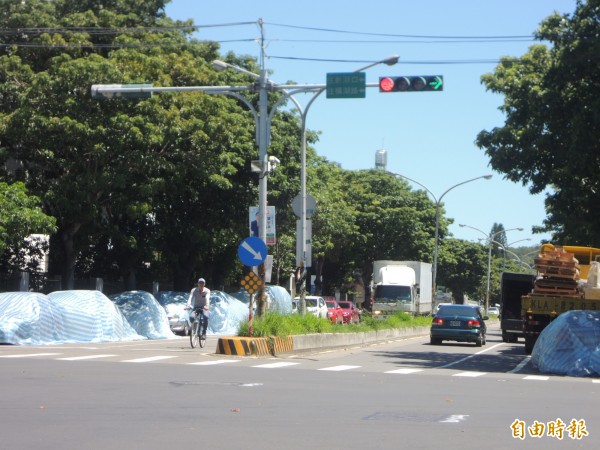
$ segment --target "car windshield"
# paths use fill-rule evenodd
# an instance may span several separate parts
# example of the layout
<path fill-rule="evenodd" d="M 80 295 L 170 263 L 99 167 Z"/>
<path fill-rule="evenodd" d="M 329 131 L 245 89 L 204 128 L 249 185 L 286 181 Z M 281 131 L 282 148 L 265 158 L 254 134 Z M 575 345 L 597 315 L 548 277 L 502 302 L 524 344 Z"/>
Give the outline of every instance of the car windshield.
<path fill-rule="evenodd" d="M 442 305 L 436 315 L 456 316 L 478 316 L 477 308 L 472 306 L 464 305 Z"/>
<path fill-rule="evenodd" d="M 335 308 L 336 306 L 335 302 L 331 301 L 327 301 L 326 303 L 328 308 Z"/>
<path fill-rule="evenodd" d="M 317 305 L 317 300 L 315 299 L 307 299 L 309 298 L 305 299 L 306 305 L 306 306 L 311 307 L 316 307 Z"/>
<path fill-rule="evenodd" d="M 352 304 L 349 302 L 340 302 L 339 304 L 341 308 L 347 309 L 351 309 L 352 308 Z"/>
<path fill-rule="evenodd" d="M 402 302 L 410 302 L 411 298 L 411 290 L 410 286 L 398 286 L 380 285 L 375 288 L 374 300 L 377 302 L 390 303 L 399 301 Z"/>

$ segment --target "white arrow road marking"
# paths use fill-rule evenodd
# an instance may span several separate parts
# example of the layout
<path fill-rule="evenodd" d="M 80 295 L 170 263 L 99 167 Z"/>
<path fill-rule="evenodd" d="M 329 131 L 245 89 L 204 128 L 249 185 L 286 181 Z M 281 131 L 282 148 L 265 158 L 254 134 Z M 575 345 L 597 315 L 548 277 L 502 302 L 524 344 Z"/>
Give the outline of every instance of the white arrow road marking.
<path fill-rule="evenodd" d="M 261 254 L 260 252 L 256 252 L 246 241 L 243 241 L 241 245 L 245 249 L 252 255 L 253 255 L 253 259 L 257 260 L 261 260 L 263 259 Z"/>
<path fill-rule="evenodd" d="M 444 423 L 457 423 L 465 420 L 470 416 L 468 415 L 452 415 L 443 420 L 439 422 Z"/>

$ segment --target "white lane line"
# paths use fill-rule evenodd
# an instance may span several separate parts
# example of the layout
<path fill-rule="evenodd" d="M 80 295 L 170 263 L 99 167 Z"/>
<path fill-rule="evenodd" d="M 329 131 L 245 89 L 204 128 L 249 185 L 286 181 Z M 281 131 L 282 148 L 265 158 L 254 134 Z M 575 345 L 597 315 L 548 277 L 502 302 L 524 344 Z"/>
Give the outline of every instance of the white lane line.
<path fill-rule="evenodd" d="M 117 356 L 118 355 L 110 354 L 101 354 L 97 355 L 90 355 L 86 356 L 72 357 L 56 358 L 56 360 L 69 361 L 73 361 L 84 360 L 101 358 L 112 357 Z"/>
<path fill-rule="evenodd" d="M 596 379 L 591 381 L 593 382 L 591 383 L 600 383 L 600 380 Z"/>
<path fill-rule="evenodd" d="M 478 377 L 486 374 L 483 372 L 474 372 L 466 371 L 468 372 L 463 372 L 452 375 L 452 376 L 461 377 Z"/>
<path fill-rule="evenodd" d="M 178 356 L 153 356 L 155 357 L 150 357 L 121 361 L 124 362 L 130 362 L 137 363 L 150 362 L 168 359 L 175 358 Z"/>
<path fill-rule="evenodd" d="M 476 356 L 487 352 L 499 346 L 501 346 L 504 344 L 496 344 L 496 345 L 489 347 L 474 354 L 448 364 L 438 367 L 439 368 L 447 368 L 455 365 L 467 360 Z"/>
<path fill-rule="evenodd" d="M 25 358 L 29 357 L 46 356 L 60 355 L 62 353 L 34 353 L 30 354 L 16 354 L 12 355 L 10 354 L 4 355 L 0 355 L 1 358 Z"/>
<path fill-rule="evenodd" d="M 549 379 L 551 377 L 547 376 L 529 375 L 530 376 L 526 376 L 522 379 L 527 380 L 532 380 L 545 381 Z"/>
<path fill-rule="evenodd" d="M 200 362 L 188 363 L 188 365 L 215 365 L 231 363 L 236 363 L 240 361 L 241 360 L 213 360 L 209 361 L 204 361 Z"/>
<path fill-rule="evenodd" d="M 525 359 L 518 364 L 515 368 L 508 372 L 511 373 L 517 373 L 530 361 L 531 357 L 529 354 Z"/>
<path fill-rule="evenodd" d="M 384 372 L 384 373 L 397 374 L 409 374 L 423 371 L 424 369 L 404 368 L 400 369 L 398 369 Z"/>
<path fill-rule="evenodd" d="M 301 363 L 291 362 L 277 362 L 279 363 L 274 363 L 258 365 L 251 367 L 258 368 L 278 368 L 300 364 Z"/>
<path fill-rule="evenodd" d="M 324 368 L 319 369 L 317 370 L 324 371 L 340 371 L 349 370 L 361 367 L 362 366 L 344 365 L 338 365 L 340 366 L 335 366 Z"/>

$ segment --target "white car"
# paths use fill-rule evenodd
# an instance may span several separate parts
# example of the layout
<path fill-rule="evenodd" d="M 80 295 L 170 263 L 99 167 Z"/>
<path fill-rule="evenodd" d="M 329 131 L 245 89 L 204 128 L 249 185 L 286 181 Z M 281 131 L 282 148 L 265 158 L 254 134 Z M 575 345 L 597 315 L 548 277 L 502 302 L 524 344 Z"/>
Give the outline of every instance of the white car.
<path fill-rule="evenodd" d="M 320 318 L 327 318 L 327 313 L 328 309 L 325 301 L 322 297 L 316 296 L 305 296 L 306 306 L 307 313 L 308 313 Z M 299 305 L 300 297 L 296 297 L 293 301 Z"/>
<path fill-rule="evenodd" d="M 500 314 L 499 308 L 495 307 L 489 307 L 488 310 L 488 315 L 496 315 L 496 316 Z"/>

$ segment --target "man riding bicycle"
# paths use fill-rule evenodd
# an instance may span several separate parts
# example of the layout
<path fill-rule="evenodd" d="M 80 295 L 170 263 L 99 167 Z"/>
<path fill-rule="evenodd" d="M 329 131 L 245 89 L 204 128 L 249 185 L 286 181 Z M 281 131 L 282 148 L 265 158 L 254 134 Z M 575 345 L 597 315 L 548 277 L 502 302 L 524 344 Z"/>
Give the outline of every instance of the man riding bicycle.
<path fill-rule="evenodd" d="M 203 277 L 198 280 L 198 286 L 192 289 L 186 305 L 186 309 L 192 309 L 190 316 L 190 321 L 193 322 L 197 317 L 202 325 L 201 332 L 203 340 L 206 336 L 206 332 L 208 324 L 208 320 L 210 304 L 210 290 L 205 287 L 205 281 Z"/>

